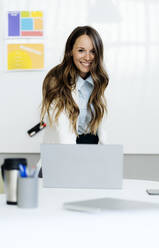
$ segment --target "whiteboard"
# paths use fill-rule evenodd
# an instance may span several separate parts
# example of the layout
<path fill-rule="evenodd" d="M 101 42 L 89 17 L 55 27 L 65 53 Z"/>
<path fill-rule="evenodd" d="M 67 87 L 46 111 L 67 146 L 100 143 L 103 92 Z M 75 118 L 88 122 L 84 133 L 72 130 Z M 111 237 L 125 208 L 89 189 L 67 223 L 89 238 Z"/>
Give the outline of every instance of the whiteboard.
<path fill-rule="evenodd" d="M 78 1 L 70 0 L 46 0 L 44 1 L 32 0 L 11 1 L 1 0 L 0 4 L 0 8 L 3 13 L 0 17 L 0 29 L 1 33 L 0 40 L 0 81 L 0 153 L 39 153 L 44 131 L 42 131 L 32 138 L 28 136 L 27 131 L 39 122 L 40 114 L 40 107 L 42 96 L 42 84 L 46 73 L 62 59 L 65 43 L 68 36 L 75 27 L 81 25 L 90 25 L 97 29 L 103 39 L 104 47 L 105 65 L 108 71 L 110 77 L 110 81 L 107 92 L 108 112 L 108 123 L 107 130 L 110 143 L 119 144 L 124 144 L 124 153 L 147 153 L 154 154 L 159 153 L 159 134 L 158 130 L 159 124 L 159 99 L 158 95 L 159 89 L 159 14 L 159 1 L 133 0 L 118 0 L 114 1 L 94 0 L 82 0 Z M 44 38 L 39 41 L 45 45 L 45 69 L 41 71 L 6 72 L 6 44 L 13 41 L 5 39 L 5 24 L 6 12 L 14 10 L 44 10 Z M 21 39 L 21 42 L 35 42 L 38 40 L 32 39 Z"/>

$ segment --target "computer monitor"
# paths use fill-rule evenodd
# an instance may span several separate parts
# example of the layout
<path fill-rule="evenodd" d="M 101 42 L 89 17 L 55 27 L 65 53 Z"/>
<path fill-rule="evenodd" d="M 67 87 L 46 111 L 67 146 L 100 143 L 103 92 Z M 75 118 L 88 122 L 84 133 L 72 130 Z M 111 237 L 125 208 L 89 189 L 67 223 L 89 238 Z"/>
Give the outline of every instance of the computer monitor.
<path fill-rule="evenodd" d="M 123 146 L 110 144 L 106 145 L 90 145 L 82 144 L 78 145 L 66 144 L 41 144 L 41 154 L 43 177 L 43 181 L 44 187 L 63 188 L 71 188 L 104 189 L 118 189 L 122 188 L 123 170 Z"/>

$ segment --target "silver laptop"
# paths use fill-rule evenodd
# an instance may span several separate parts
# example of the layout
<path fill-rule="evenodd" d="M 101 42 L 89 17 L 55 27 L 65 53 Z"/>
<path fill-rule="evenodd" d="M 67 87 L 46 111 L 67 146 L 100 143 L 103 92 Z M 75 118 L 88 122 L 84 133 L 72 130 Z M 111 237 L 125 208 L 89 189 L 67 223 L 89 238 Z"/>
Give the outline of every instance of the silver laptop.
<path fill-rule="evenodd" d="M 122 145 L 88 145 L 82 144 L 78 145 L 66 144 L 41 144 L 41 157 L 42 161 L 43 181 L 44 187 L 63 188 L 70 188 L 103 189 L 119 189 L 122 187 L 123 169 L 123 149 Z"/>

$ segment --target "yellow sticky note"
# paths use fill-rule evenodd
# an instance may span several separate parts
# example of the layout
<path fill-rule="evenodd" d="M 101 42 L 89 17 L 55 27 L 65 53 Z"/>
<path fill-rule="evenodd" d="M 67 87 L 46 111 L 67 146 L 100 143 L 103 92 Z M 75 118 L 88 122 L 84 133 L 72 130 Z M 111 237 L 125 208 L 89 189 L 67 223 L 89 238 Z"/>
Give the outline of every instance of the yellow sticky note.
<path fill-rule="evenodd" d="M 21 11 L 21 17 L 30 17 L 30 12 L 28 11 Z"/>
<path fill-rule="evenodd" d="M 29 70 L 43 69 L 44 67 L 44 45 L 42 44 L 8 44 L 8 70 L 20 70 L 31 69 Z"/>
<path fill-rule="evenodd" d="M 43 20 L 39 18 L 35 19 L 34 20 L 34 30 L 43 30 Z"/>
<path fill-rule="evenodd" d="M 42 11 L 32 11 L 31 13 L 31 17 L 43 17 L 43 15 Z"/>

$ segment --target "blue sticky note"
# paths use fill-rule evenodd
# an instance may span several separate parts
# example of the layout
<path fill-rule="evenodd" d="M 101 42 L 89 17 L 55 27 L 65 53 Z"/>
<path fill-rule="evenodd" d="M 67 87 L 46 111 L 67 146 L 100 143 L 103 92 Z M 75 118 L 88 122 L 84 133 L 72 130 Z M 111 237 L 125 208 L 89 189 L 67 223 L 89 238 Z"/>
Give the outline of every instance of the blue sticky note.
<path fill-rule="evenodd" d="M 8 15 L 8 36 L 19 36 L 20 34 L 20 13 L 18 12 L 9 12 Z"/>
<path fill-rule="evenodd" d="M 21 31 L 26 30 L 33 30 L 33 19 L 31 18 L 21 18 Z"/>

